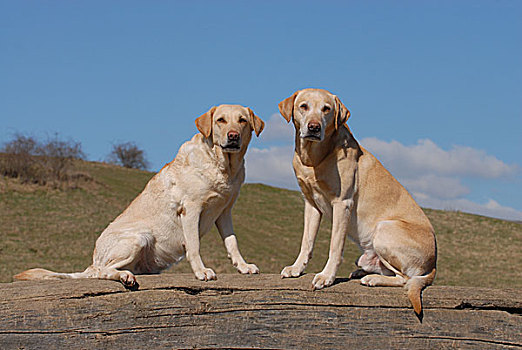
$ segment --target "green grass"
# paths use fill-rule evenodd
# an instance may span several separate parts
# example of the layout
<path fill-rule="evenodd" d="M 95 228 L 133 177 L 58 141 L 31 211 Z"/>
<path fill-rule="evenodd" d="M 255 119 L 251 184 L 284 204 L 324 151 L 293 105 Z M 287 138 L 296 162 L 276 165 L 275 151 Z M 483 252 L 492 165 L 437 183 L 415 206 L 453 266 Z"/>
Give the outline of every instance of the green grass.
<path fill-rule="evenodd" d="M 100 163 L 78 162 L 78 170 L 87 172 L 94 178 L 94 182 L 75 190 L 61 191 L 17 184 L 15 180 L 0 179 L 0 282 L 12 282 L 12 275 L 31 267 L 42 267 L 64 272 L 81 271 L 90 264 L 95 241 L 104 228 L 126 207 L 143 188 L 153 174 Z M 439 251 L 438 274 L 435 284 L 505 288 L 522 287 L 522 254 L 520 250 L 522 243 L 522 224 L 457 212 L 425 209 L 436 231 Z M 279 273 L 283 267 L 294 262 L 299 250 L 303 226 L 303 203 L 300 193 L 258 184 L 243 185 L 240 196 L 234 208 L 234 224 L 241 251 L 246 260 L 257 264 L 262 273 Z M 222 241 L 214 229 L 202 238 L 201 253 L 206 264 L 218 273 L 236 273 L 228 260 Z M 330 236 L 330 222 L 322 222 L 313 257 L 307 269 L 309 273 L 319 272 L 326 262 Z M 346 277 L 353 268 L 359 253 L 355 245 L 347 240 L 343 265 L 338 273 L 338 277 Z M 187 262 L 183 261 L 166 272 L 192 272 Z"/>

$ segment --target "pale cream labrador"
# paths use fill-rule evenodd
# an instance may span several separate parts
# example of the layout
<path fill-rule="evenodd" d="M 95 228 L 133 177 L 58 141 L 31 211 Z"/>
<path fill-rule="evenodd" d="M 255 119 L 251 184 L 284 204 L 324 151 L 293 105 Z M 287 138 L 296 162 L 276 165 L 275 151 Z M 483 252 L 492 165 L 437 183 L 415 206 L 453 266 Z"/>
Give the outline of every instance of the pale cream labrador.
<path fill-rule="evenodd" d="M 248 108 L 237 105 L 219 105 L 195 120 L 199 133 L 182 145 L 175 159 L 152 178 L 138 197 L 102 233 L 97 241 L 93 256 L 93 264 L 81 273 L 58 273 L 42 269 L 30 269 L 13 277 L 20 280 L 75 278 L 95 278 L 121 281 L 126 287 L 135 287 L 137 283 L 134 274 L 158 273 L 186 256 L 196 277 L 201 280 L 212 280 L 217 278 L 213 270 L 205 266 L 200 255 L 200 237 L 216 225 L 234 266 L 243 274 L 254 274 L 260 272 L 256 265 L 246 263 L 240 253 L 233 228 L 231 211 L 245 177 L 244 157 L 253 130 L 258 137 L 264 126 L 263 121 Z"/>
<path fill-rule="evenodd" d="M 359 269 L 350 274 L 350 278 L 362 278 L 360 283 L 370 286 L 405 286 L 417 316 L 422 317 L 421 290 L 435 279 L 437 250 L 434 231 L 427 217 L 410 195 L 373 155 L 358 144 L 345 123 L 350 115 L 349 111 L 336 96 L 327 91 L 319 89 L 303 89 L 278 104 L 281 114 L 289 123 L 292 119 L 296 129 L 293 167 L 305 200 L 304 219 L 304 230 L 300 252 L 294 264 L 283 269 L 281 273 L 282 277 L 296 277 L 302 274 L 311 256 L 316 235 L 323 215 L 332 219 L 332 231 L 329 255 L 325 268 L 313 278 L 313 289 L 320 289 L 333 283 L 342 260 L 345 239 L 347 235 L 358 245 L 363 253 L 357 262 Z"/>

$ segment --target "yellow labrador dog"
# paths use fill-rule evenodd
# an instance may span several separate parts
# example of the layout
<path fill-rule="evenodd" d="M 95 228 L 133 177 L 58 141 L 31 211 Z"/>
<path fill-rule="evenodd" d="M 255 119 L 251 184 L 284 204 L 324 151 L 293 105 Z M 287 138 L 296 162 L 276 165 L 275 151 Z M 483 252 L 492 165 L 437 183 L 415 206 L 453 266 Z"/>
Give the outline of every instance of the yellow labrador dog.
<path fill-rule="evenodd" d="M 195 120 L 199 132 L 189 141 L 182 145 L 175 159 L 151 179 L 142 192 L 102 233 L 96 243 L 92 265 L 81 273 L 58 273 L 42 269 L 30 269 L 13 277 L 20 280 L 76 278 L 94 278 L 116 280 L 128 287 L 138 287 L 134 274 L 158 273 L 186 256 L 197 279 L 204 280 L 217 279 L 214 271 L 204 266 L 200 253 L 200 237 L 216 225 L 234 266 L 243 274 L 254 274 L 260 272 L 256 265 L 246 263 L 239 251 L 232 223 L 231 209 L 238 195 L 245 176 L 244 158 L 253 130 L 258 137 L 264 127 L 264 122 L 248 108 L 237 105 L 219 105 Z"/>
<path fill-rule="evenodd" d="M 321 89 L 305 89 L 297 92 L 279 104 L 280 113 L 289 123 L 292 119 L 296 130 L 293 167 L 305 201 L 304 230 L 300 252 L 294 264 L 283 269 L 281 273 L 283 278 L 301 276 L 311 256 L 316 235 L 323 214 L 332 219 L 332 233 L 328 262 L 322 271 L 313 278 L 313 289 L 319 289 L 332 285 L 341 262 L 346 234 L 360 247 L 363 253 L 357 262 L 359 269 L 350 274 L 350 278 L 362 278 L 361 283 L 368 286 L 405 286 L 410 300 L 417 315 L 422 318 L 421 290 L 435 279 L 437 250 L 434 231 L 428 219 L 410 195 L 373 155 L 358 144 L 345 122 L 351 114 L 336 95 Z"/>

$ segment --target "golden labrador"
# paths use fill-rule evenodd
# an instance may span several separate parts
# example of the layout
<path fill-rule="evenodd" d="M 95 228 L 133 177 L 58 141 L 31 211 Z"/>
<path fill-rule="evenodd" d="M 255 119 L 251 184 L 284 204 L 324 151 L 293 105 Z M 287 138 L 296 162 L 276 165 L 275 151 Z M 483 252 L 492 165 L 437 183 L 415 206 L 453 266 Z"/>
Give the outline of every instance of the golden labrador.
<path fill-rule="evenodd" d="M 129 287 L 137 287 L 135 274 L 158 273 L 186 256 L 196 277 L 201 280 L 216 280 L 215 272 L 204 265 L 200 255 L 200 239 L 215 223 L 234 266 L 243 274 L 252 274 L 260 272 L 256 265 L 246 263 L 239 251 L 232 223 L 231 209 L 236 200 L 245 177 L 244 157 L 253 130 L 258 137 L 264 126 L 263 121 L 248 108 L 237 105 L 219 105 L 195 120 L 199 133 L 182 145 L 174 161 L 168 164 L 150 180 L 142 192 L 102 233 L 97 241 L 93 256 L 93 264 L 81 273 L 58 273 L 42 269 L 30 269 L 13 277 L 20 280 L 75 278 L 93 278 L 117 280 Z"/>
<path fill-rule="evenodd" d="M 362 254 L 357 263 L 359 269 L 351 273 L 350 278 L 361 278 L 361 284 L 369 286 L 405 286 L 409 298 L 418 317 L 422 317 L 421 293 L 423 288 L 433 282 L 436 272 L 436 262 L 437 252 L 434 231 L 427 217 L 403 186 L 392 176 L 372 154 L 360 146 L 345 123 L 351 114 L 338 97 L 323 89 L 306 89 L 296 92 L 279 104 L 280 113 L 289 123 L 292 119 L 296 130 L 293 167 L 305 200 L 304 219 L 304 230 L 300 252 L 294 264 L 283 269 L 281 273 L 283 278 L 301 276 L 311 256 L 316 235 L 323 214 L 332 219 L 332 231 L 329 256 L 326 266 L 313 280 L 313 289 L 319 289 L 329 286 L 334 282 L 337 271 L 341 263 L 346 234 L 361 248 Z"/>

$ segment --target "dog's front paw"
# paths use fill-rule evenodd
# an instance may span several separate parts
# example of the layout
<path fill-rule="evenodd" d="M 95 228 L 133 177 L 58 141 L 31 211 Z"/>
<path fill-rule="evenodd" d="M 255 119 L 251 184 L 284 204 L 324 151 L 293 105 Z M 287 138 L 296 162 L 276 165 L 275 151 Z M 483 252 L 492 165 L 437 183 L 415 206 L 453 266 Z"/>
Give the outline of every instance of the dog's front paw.
<path fill-rule="evenodd" d="M 287 266 L 282 270 L 281 275 L 282 278 L 299 277 L 302 273 L 304 271 L 304 267 L 298 266 L 295 265 Z"/>
<path fill-rule="evenodd" d="M 195 277 L 200 280 L 202 281 L 206 281 L 215 280 L 217 279 L 215 272 L 211 269 L 209 268 L 205 268 L 201 270 L 196 272 L 195 273 Z"/>
<path fill-rule="evenodd" d="M 254 264 L 250 264 L 246 263 L 237 266 L 237 270 L 242 274 L 258 274 L 259 272 L 259 268 Z"/>
<path fill-rule="evenodd" d="M 316 290 L 324 288 L 332 285 L 335 280 L 335 275 L 331 276 L 323 273 L 316 274 L 312 282 L 313 289 Z"/>

